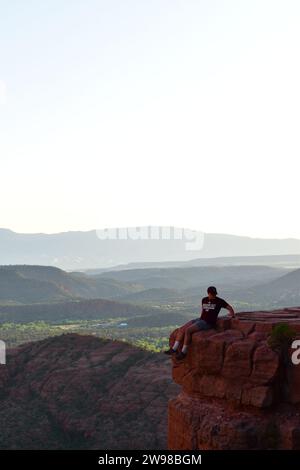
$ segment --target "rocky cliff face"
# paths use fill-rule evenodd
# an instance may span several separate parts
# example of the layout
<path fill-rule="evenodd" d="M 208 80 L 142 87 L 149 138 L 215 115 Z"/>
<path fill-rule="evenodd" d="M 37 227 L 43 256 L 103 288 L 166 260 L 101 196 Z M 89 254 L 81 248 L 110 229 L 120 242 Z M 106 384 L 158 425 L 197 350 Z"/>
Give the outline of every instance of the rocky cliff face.
<path fill-rule="evenodd" d="M 288 323 L 300 339 L 300 307 L 268 312 L 250 312 L 240 313 L 236 319 L 220 319 L 216 330 L 212 330 L 195 333 L 186 360 L 179 362 L 172 358 L 173 364 L 172 372 L 174 381 L 181 386 L 181 392 L 177 397 L 169 401 L 168 445 L 169 449 L 300 449 L 300 365 L 294 365 L 291 360 L 291 350 L 284 355 L 269 346 L 269 339 L 272 329 L 280 323 Z M 170 336 L 170 345 L 174 342 L 176 330 Z"/>
<path fill-rule="evenodd" d="M 90 336 L 68 334 L 21 346 L 22 347 L 8 351 L 7 365 L 0 365 L 0 397 L 1 401 L 0 414 L 0 449 L 7 449 L 142 449 L 165 449 L 167 445 L 167 402 L 178 393 L 178 386 L 172 382 L 169 360 L 162 354 L 153 354 L 122 342 L 103 340 Z"/>

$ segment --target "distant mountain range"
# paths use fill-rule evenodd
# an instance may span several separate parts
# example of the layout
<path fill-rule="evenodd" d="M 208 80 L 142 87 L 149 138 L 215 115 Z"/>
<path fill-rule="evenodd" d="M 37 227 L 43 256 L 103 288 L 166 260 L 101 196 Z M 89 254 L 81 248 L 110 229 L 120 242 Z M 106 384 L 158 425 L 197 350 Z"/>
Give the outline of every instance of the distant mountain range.
<path fill-rule="evenodd" d="M 294 270 L 280 267 L 258 266 L 198 266 L 163 268 L 153 268 L 118 270 L 92 275 L 77 272 L 69 273 L 54 267 L 17 265 L 0 267 L 0 323 L 12 321 L 25 322 L 40 320 L 55 322 L 70 320 L 89 319 L 126 318 L 132 325 L 139 316 L 139 324 L 152 325 L 165 325 L 185 318 L 188 312 L 197 311 L 202 297 L 206 294 L 207 285 L 217 285 L 219 296 L 224 297 L 240 311 L 245 309 L 270 308 L 300 305 L 300 269 Z"/>
<path fill-rule="evenodd" d="M 145 303 L 150 305 L 154 303 L 173 303 L 180 302 L 185 305 L 198 306 L 202 296 L 206 294 L 207 285 L 216 285 L 220 296 L 226 297 L 229 302 L 237 305 L 239 311 L 244 309 L 271 308 L 300 305 L 300 269 L 283 268 L 279 266 L 241 265 L 239 266 L 198 266 L 166 268 L 153 268 L 118 270 L 106 272 L 92 276 L 101 279 L 107 276 L 119 282 L 128 282 L 145 286 L 143 291 L 129 292 L 119 297 L 118 301 Z"/>
<path fill-rule="evenodd" d="M 131 263 L 123 264 L 106 268 L 101 268 L 82 270 L 87 274 L 93 275 L 105 273 L 108 275 L 110 271 L 117 271 L 133 269 L 167 268 L 203 267 L 212 266 L 218 267 L 229 266 L 263 266 L 289 268 L 294 269 L 300 267 L 300 255 L 270 255 L 266 256 L 263 255 L 259 256 L 234 256 L 205 258 L 198 258 L 186 261 L 144 262 Z"/>
<path fill-rule="evenodd" d="M 118 280 L 88 276 L 83 273 L 68 273 L 58 268 L 48 266 L 21 265 L 0 266 L 0 304 L 16 304 L 56 302 L 80 299 L 114 298 L 138 291 L 142 290 L 144 286 L 137 286 L 132 283 L 120 282 Z"/>
<path fill-rule="evenodd" d="M 300 239 L 264 239 L 224 234 L 203 233 L 198 231 L 193 232 L 194 240 L 200 240 L 193 244 L 186 234 L 191 232 L 186 232 L 182 228 L 182 237 L 176 238 L 174 228 L 170 232 L 170 238 L 164 239 L 162 235 L 164 227 L 158 227 L 159 234 L 156 240 L 149 232 L 149 239 L 134 239 L 129 236 L 125 239 L 118 238 L 114 239 L 101 237 L 101 232 L 95 230 L 84 232 L 68 232 L 53 234 L 45 234 L 41 233 L 31 234 L 16 233 L 7 229 L 0 229 L 0 264 L 31 264 L 56 266 L 66 270 L 72 270 L 103 269 L 130 263 L 174 263 L 187 262 L 199 264 L 203 263 L 210 264 L 235 264 L 239 262 L 236 257 L 267 257 L 280 256 L 270 261 L 281 264 L 300 267 Z M 256 262 L 254 264 L 271 264 L 268 262 Z"/>
<path fill-rule="evenodd" d="M 128 301 L 166 301 L 179 299 L 183 296 L 188 299 L 193 294 L 199 299 L 209 284 L 216 284 L 221 288 L 243 288 L 255 286 L 259 284 L 274 280 L 287 273 L 288 269 L 278 267 L 258 266 L 225 266 L 221 267 L 209 266 L 188 267 L 184 268 L 158 268 L 118 270 L 95 275 L 89 275 L 77 272 L 69 273 L 57 268 L 49 266 L 19 265 L 0 266 L 0 305 L 21 304 L 52 303 L 96 299 L 106 299 Z"/>
<path fill-rule="evenodd" d="M 255 299 L 262 305 L 272 305 L 272 308 L 287 306 L 296 306 L 300 305 L 300 269 L 296 269 L 278 278 L 268 282 L 264 282 L 256 286 L 246 289 L 242 289 L 235 293 L 236 300 L 251 301 L 251 299 Z"/>

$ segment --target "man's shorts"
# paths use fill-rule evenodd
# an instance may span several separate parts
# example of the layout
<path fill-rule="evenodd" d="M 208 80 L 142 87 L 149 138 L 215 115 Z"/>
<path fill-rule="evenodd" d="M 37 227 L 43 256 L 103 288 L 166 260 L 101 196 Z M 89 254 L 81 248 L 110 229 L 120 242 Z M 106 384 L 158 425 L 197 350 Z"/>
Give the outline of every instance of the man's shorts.
<path fill-rule="evenodd" d="M 199 318 L 192 320 L 193 324 L 193 325 L 197 326 L 199 330 L 207 330 L 213 328 L 213 326 L 209 324 L 205 321 Z"/>

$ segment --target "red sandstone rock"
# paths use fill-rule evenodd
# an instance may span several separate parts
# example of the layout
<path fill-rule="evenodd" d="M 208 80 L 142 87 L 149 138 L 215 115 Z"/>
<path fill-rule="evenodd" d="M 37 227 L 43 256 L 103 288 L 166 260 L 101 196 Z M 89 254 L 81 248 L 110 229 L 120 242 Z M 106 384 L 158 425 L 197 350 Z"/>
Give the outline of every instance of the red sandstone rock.
<path fill-rule="evenodd" d="M 253 321 L 247 320 L 242 320 L 237 317 L 231 320 L 231 327 L 240 331 L 246 336 L 248 336 L 253 330 L 254 332 L 255 324 Z"/>
<path fill-rule="evenodd" d="M 222 374 L 223 376 L 231 379 L 236 378 L 243 377 L 247 377 L 251 374 L 252 368 L 252 354 L 255 347 L 255 343 L 250 340 L 242 340 L 240 341 L 236 341 L 227 348 Z"/>
<path fill-rule="evenodd" d="M 194 351 L 191 347 L 190 354 L 191 357 L 193 355 L 193 359 L 198 361 L 198 363 L 193 362 L 197 371 L 202 374 L 204 373 L 211 374 L 217 374 L 221 371 L 223 364 L 225 352 L 226 347 L 235 341 L 242 338 L 242 333 L 236 330 L 228 330 L 212 335 L 207 338 L 200 340 L 197 346 L 197 354 L 193 354 Z"/>
<path fill-rule="evenodd" d="M 253 331 L 255 332 L 250 333 L 248 337 L 248 339 L 256 343 L 263 341 L 267 339 L 267 334 L 263 332 L 259 332 Z"/>
<path fill-rule="evenodd" d="M 185 360 L 179 363 L 173 357 L 173 379 L 182 386 L 182 392 L 169 402 L 168 447 L 176 450 L 187 449 L 300 449 L 300 366 L 294 366 L 283 361 L 283 356 L 271 349 L 268 344 L 268 337 L 276 324 L 285 322 L 298 328 L 300 321 L 300 307 L 291 312 L 279 311 L 244 313 L 229 322 L 218 321 L 217 331 L 199 332 L 194 335 Z"/>
<path fill-rule="evenodd" d="M 224 331 L 232 328 L 232 319 L 227 317 L 223 317 L 223 318 L 218 319 L 216 328 L 218 332 L 219 331 Z"/>
<path fill-rule="evenodd" d="M 278 373 L 279 369 L 279 358 L 278 353 L 274 352 L 265 342 L 255 350 L 253 357 L 253 368 L 251 376 L 251 382 L 258 384 L 268 384 L 272 382 L 276 377 Z"/>
<path fill-rule="evenodd" d="M 82 336 L 73 334 L 52 338 L 22 346 L 13 354 L 8 353 L 6 366 L 0 367 L 0 379 L 1 405 L 0 409 L 1 431 L 0 448 L 63 449 L 69 448 L 90 449 L 166 449 L 167 409 L 168 398 L 176 396 L 179 387 L 173 383 L 170 372 L 170 359 L 161 354 L 153 354 L 122 342 L 102 340 L 91 336 Z"/>
<path fill-rule="evenodd" d="M 260 321 L 255 323 L 255 332 L 265 333 L 270 334 L 273 328 L 276 324 L 276 321 Z"/>
<path fill-rule="evenodd" d="M 225 397 L 226 389 L 226 383 L 222 377 L 219 377 L 206 375 L 201 378 L 199 385 L 199 392 L 200 396 L 223 398 Z"/>
<path fill-rule="evenodd" d="M 289 353 L 290 360 L 288 364 L 288 366 L 286 370 L 287 384 L 288 384 L 287 391 L 287 400 L 294 404 L 296 404 L 300 403 L 300 364 L 296 365 L 292 363 L 291 358 L 293 350 L 290 350 Z"/>
<path fill-rule="evenodd" d="M 210 402 L 204 399 L 191 398 L 185 394 L 180 394 L 177 398 L 170 400 L 168 410 L 169 419 L 168 426 L 168 448 L 174 450 L 202 450 L 206 449 L 211 450 L 277 449 L 300 449 L 300 429 L 297 425 L 297 418 L 293 417 L 287 420 L 287 414 L 276 412 L 272 416 L 252 413 L 249 408 L 245 411 L 231 408 L 222 402 Z M 281 420 L 285 416 L 285 421 Z"/>
<path fill-rule="evenodd" d="M 269 407 L 273 402 L 273 392 L 272 387 L 268 386 L 259 386 L 255 387 L 248 388 L 243 390 L 242 397 L 242 404 L 247 405 L 251 405 L 255 407 L 262 408 Z"/>

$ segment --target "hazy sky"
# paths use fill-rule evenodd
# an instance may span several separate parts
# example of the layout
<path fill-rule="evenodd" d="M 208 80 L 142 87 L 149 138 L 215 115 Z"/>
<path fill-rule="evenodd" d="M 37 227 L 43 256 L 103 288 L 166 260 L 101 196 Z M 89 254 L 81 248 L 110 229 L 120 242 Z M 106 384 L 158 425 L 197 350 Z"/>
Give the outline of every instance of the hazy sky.
<path fill-rule="evenodd" d="M 300 237 L 299 209 L 300 103 L 300 4 L 299 0 L 58 0 L 0 0 L 0 155 L 1 159 L 0 226 L 23 232 L 50 232 L 120 226 L 153 225 L 173 225 L 206 231 L 269 237 Z"/>

